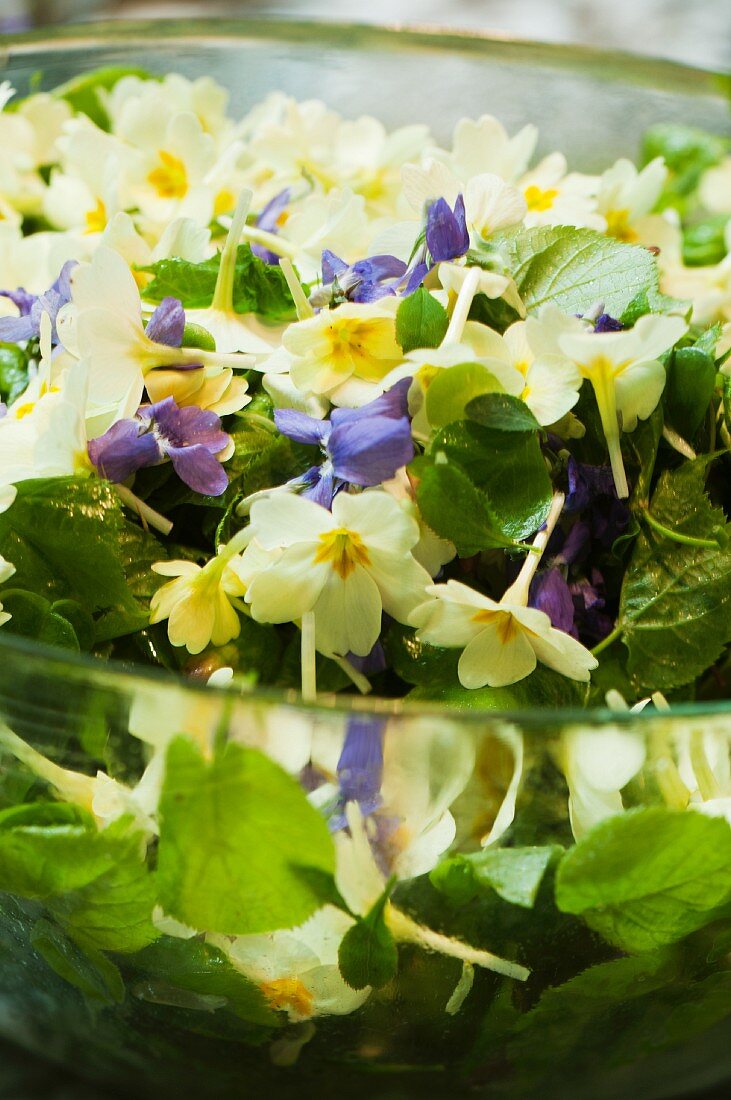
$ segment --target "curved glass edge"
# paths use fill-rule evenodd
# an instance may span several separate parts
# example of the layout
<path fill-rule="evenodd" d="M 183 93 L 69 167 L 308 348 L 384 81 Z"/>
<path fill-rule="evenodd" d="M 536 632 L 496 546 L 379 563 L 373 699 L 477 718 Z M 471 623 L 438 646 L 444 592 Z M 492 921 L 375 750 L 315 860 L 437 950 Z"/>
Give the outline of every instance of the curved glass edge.
<path fill-rule="evenodd" d="M 8 65 L 14 56 L 40 50 L 50 53 L 75 47 L 148 43 L 150 35 L 214 46 L 230 39 L 276 40 L 293 44 L 317 44 L 345 49 L 435 50 L 447 53 L 476 54 L 504 62 L 540 63 L 554 68 L 591 72 L 592 78 L 609 82 L 621 78 L 637 85 L 652 85 L 661 91 L 677 91 L 678 81 L 682 79 L 684 92 L 702 95 L 714 95 L 731 100 L 731 74 L 621 50 L 600 48 L 588 45 L 549 43 L 474 29 L 458 29 L 431 24 L 365 24 L 357 22 L 301 20 L 250 17 L 233 19 L 172 19 L 87 23 L 8 35 L 0 43 L 0 64 Z"/>
<path fill-rule="evenodd" d="M 651 86 L 660 91 L 676 91 L 681 80 L 684 94 L 711 95 L 731 102 L 731 75 L 624 51 L 603 49 L 585 45 L 546 43 L 490 32 L 408 24 L 385 25 L 251 17 L 235 19 L 151 20 L 75 24 L 4 36 L 0 39 L 0 72 L 10 67 L 17 56 L 61 53 L 75 48 L 86 52 L 104 46 L 148 44 L 150 36 L 214 48 L 231 42 L 253 40 L 333 47 L 350 50 L 431 51 L 489 58 L 502 63 L 538 64 L 558 70 L 591 73 L 592 79 L 612 82 L 620 78 L 639 86 Z M 304 712 L 361 713 L 415 718 L 447 714 L 473 727 L 495 721 L 516 722 L 527 730 L 567 724 L 648 723 L 657 715 L 654 711 L 622 714 L 603 707 L 505 710 L 501 711 L 448 708 L 441 704 L 371 696 L 320 695 L 315 703 L 305 703 L 297 691 L 257 687 L 243 693 L 239 687 L 212 687 L 166 670 L 143 666 L 133 668 L 62 650 L 13 635 L 0 636 L 0 660 L 27 659 L 60 677 L 72 672 L 100 690 L 130 692 L 146 682 L 208 696 L 236 697 L 252 703 L 289 704 Z M 691 718 L 731 715 L 731 700 L 711 703 L 673 704 L 672 717 Z"/>
<path fill-rule="evenodd" d="M 656 721 L 725 717 L 731 718 L 731 700 L 709 703 L 674 703 L 670 712 L 659 712 L 653 709 L 622 712 L 603 707 L 540 708 L 507 710 L 471 709 L 446 706 L 437 702 L 411 702 L 406 698 L 394 698 L 323 693 L 313 702 L 306 702 L 295 689 L 260 688 L 243 689 L 239 686 L 211 686 L 183 675 L 149 666 L 130 666 L 64 650 L 17 636 L 0 637 L 0 663 L 19 659 L 33 662 L 38 675 L 68 679 L 72 677 L 97 690 L 129 695 L 151 684 L 169 691 L 179 689 L 199 698 L 237 700 L 240 704 L 263 705 L 286 705 L 302 714 L 328 714 L 345 717 L 353 714 L 410 719 L 443 717 L 470 727 L 483 729 L 490 724 L 515 723 L 527 732 L 574 725 L 586 727 L 613 725 L 651 726 Z"/>

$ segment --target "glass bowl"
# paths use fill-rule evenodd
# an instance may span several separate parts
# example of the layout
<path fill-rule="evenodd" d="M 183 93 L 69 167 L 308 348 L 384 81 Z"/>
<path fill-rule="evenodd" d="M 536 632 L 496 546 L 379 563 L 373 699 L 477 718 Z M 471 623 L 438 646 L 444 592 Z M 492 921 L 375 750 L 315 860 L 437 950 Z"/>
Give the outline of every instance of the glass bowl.
<path fill-rule="evenodd" d="M 0 1036 L 121 1095 L 238 1097 L 265 1089 L 276 1096 L 435 1097 L 462 1095 L 661 1100 L 719 1084 L 731 1077 L 731 858 L 719 814 L 728 813 L 731 704 L 684 706 L 666 712 L 460 710 L 388 700 L 325 697 L 306 707 L 294 693 L 239 692 L 76 657 L 0 634 L 0 932 Z M 682 122 L 721 132 L 728 126 L 727 79 L 667 62 L 442 31 L 310 24 L 209 22 L 78 27 L 5 41 L 3 74 L 20 92 L 50 88 L 97 67 L 133 63 L 155 72 L 212 75 L 230 89 L 236 115 L 273 90 L 323 99 L 346 115 L 373 114 L 390 126 L 427 120 L 442 141 L 460 116 L 494 113 L 512 130 L 529 121 L 539 124 L 543 152 L 559 148 L 583 171 L 635 154 L 644 128 L 656 122 Z"/>

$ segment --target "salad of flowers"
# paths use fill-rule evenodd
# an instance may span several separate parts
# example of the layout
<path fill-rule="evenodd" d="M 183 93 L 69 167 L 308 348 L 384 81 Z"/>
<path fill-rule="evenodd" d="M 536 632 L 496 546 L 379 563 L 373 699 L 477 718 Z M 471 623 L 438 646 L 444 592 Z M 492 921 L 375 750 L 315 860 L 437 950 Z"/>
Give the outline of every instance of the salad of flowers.
<path fill-rule="evenodd" d="M 731 777 L 728 728 L 710 718 L 675 735 L 668 710 L 731 697 L 731 141 L 694 129 L 659 124 L 647 133 L 639 166 L 623 158 L 594 175 L 573 170 L 559 150 L 537 158 L 538 131 L 529 123 L 512 136 L 489 114 L 460 120 L 446 146 L 419 123 L 389 133 L 376 118 L 344 119 L 322 103 L 273 94 L 237 121 L 227 114 L 227 93 L 211 79 L 107 69 L 21 100 L 0 85 L 0 632 L 122 666 L 153 665 L 203 684 L 196 708 L 176 704 L 172 685 L 141 686 L 113 748 L 78 729 L 87 764 L 79 769 L 0 715 L 0 886 L 13 919 L 28 929 L 28 965 L 49 969 L 101 1012 L 130 1012 L 144 1032 L 172 1013 L 172 1027 L 251 1046 L 253 1058 L 293 1067 L 305 1046 L 325 1053 L 335 1018 L 358 1013 L 357 1058 L 406 1073 L 408 1058 L 367 1042 L 368 1030 L 447 989 L 426 1027 L 441 1072 L 459 1049 L 468 1079 L 501 1095 L 528 1095 L 569 1059 L 578 1077 L 606 1030 L 623 1027 L 628 1061 L 641 1051 L 639 1019 L 659 1021 L 647 1043 L 653 1050 L 728 1019 L 731 880 Z M 500 712 L 605 706 L 617 712 L 613 724 L 532 736 Z M 237 720 L 231 697 L 256 688 L 257 721 Z M 489 727 L 459 728 L 458 709 L 491 714 Z M 629 714 L 647 707 L 649 740 L 637 733 Z M 325 698 L 333 713 L 315 720 L 306 705 Z M 366 710 L 356 701 L 367 694 L 395 702 Z M 531 813 L 520 800 L 527 784 L 542 810 Z"/>

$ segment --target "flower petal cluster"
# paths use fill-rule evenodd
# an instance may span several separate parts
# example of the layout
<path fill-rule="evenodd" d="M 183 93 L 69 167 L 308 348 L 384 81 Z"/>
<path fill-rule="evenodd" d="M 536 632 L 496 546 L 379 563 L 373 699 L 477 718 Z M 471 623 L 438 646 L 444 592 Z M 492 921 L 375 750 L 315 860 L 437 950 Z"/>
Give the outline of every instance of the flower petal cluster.
<path fill-rule="evenodd" d="M 245 598 L 255 620 L 265 622 L 293 622 L 309 612 L 314 612 L 317 648 L 326 655 L 369 654 L 379 636 L 383 611 L 404 623 L 432 580 L 410 552 L 419 540 L 418 527 L 389 494 L 377 489 L 357 494 L 339 493 L 332 502 L 332 512 L 315 503 L 289 493 L 277 493 L 255 502 L 251 508 L 250 543 L 243 555 L 244 566 L 252 568 Z M 263 550 L 269 564 L 260 565 Z"/>

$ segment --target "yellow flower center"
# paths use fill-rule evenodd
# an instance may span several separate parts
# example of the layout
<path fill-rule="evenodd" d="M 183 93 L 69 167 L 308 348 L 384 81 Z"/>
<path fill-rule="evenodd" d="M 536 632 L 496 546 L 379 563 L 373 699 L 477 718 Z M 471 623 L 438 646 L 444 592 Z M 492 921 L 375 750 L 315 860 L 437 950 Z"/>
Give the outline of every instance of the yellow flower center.
<path fill-rule="evenodd" d="M 229 212 L 235 207 L 236 199 L 233 193 L 228 189 L 225 188 L 217 193 L 214 202 L 214 218 Z"/>
<path fill-rule="evenodd" d="M 181 159 L 164 150 L 159 150 L 159 165 L 148 174 L 148 181 L 155 189 L 160 198 L 183 198 L 188 193 L 188 180 L 185 165 Z"/>
<path fill-rule="evenodd" d="M 47 383 L 43 383 L 39 389 L 38 398 L 35 400 L 25 402 L 19 405 L 13 405 L 11 411 L 13 416 L 17 419 L 22 419 L 32 413 L 43 396 L 50 393 L 59 393 L 59 388 L 55 386 L 49 387 Z"/>
<path fill-rule="evenodd" d="M 338 373 L 354 374 L 367 381 L 380 381 L 401 358 L 400 349 L 395 339 L 394 321 L 389 318 L 358 319 L 345 318 L 333 322 L 328 328 L 326 334 L 330 349 L 329 359 Z"/>
<path fill-rule="evenodd" d="M 314 557 L 314 564 L 329 563 L 334 571 L 345 581 L 357 566 L 366 566 L 370 565 L 370 559 L 366 548 L 358 534 L 342 527 L 319 535 L 320 545 Z"/>
<path fill-rule="evenodd" d="M 638 235 L 629 225 L 629 209 L 620 209 L 618 210 L 611 210 L 605 213 L 605 217 L 607 224 L 607 234 L 621 241 L 629 243 L 635 243 L 638 239 Z"/>
<path fill-rule="evenodd" d="M 543 189 L 535 185 L 530 185 L 524 190 L 524 195 L 529 212 L 544 212 L 551 209 L 555 200 L 559 193 L 557 189 Z"/>
<path fill-rule="evenodd" d="M 107 213 L 105 205 L 101 199 L 97 199 L 95 207 L 87 212 L 85 216 L 85 224 L 84 235 L 103 232 L 107 224 Z"/>
<path fill-rule="evenodd" d="M 261 983 L 259 987 L 270 1007 L 276 1010 L 290 1010 L 302 1017 L 309 1017 L 313 1014 L 314 1006 L 314 997 L 300 979 L 292 977 L 287 977 Z"/>
<path fill-rule="evenodd" d="M 521 628 L 509 611 L 483 609 L 477 612 L 472 617 L 473 622 L 485 625 L 495 624 L 499 641 L 503 645 L 509 644 L 519 633 Z"/>
<path fill-rule="evenodd" d="M 424 364 L 416 371 L 415 376 L 423 390 L 426 391 L 432 382 L 437 376 L 443 368 L 428 364 Z"/>

